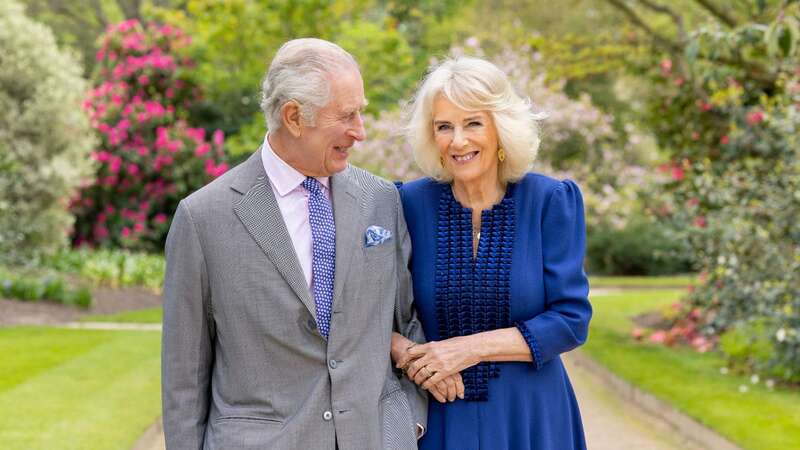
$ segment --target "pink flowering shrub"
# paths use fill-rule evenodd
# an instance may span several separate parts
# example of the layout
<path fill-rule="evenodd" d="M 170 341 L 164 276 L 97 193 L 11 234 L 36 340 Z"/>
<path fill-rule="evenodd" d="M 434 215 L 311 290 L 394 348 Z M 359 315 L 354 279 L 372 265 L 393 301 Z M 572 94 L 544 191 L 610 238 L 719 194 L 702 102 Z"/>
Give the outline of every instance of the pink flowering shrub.
<path fill-rule="evenodd" d="M 98 70 L 94 87 L 83 104 L 101 143 L 91 155 L 97 163 L 96 179 L 83 187 L 71 204 L 71 208 L 77 219 L 73 239 L 75 245 L 115 246 L 136 249 L 160 249 L 172 215 L 179 200 L 227 170 L 227 165 L 223 160 L 223 134 L 219 129 L 207 137 L 205 129 L 192 127 L 186 121 L 187 109 L 200 98 L 200 93 L 184 75 L 193 63 L 182 55 L 182 50 L 189 42 L 189 37 L 175 27 L 150 23 L 145 26 L 133 19 L 109 27 L 101 41 L 97 54 Z"/>
<path fill-rule="evenodd" d="M 698 309 L 704 318 L 700 333 L 709 340 L 719 339 L 730 364 L 744 370 L 765 373 L 785 381 L 800 382 L 800 221 L 800 166 L 798 159 L 800 120 L 800 33 L 784 35 L 790 47 L 772 46 L 768 27 L 754 23 L 724 33 L 708 29 L 697 30 L 690 43 L 694 56 L 670 55 L 649 63 L 653 89 L 646 101 L 645 120 L 651 125 L 660 145 L 670 153 L 671 161 L 653 174 L 658 184 L 649 206 L 654 214 L 691 246 L 701 272 L 700 283 L 686 297 L 685 321 Z M 713 56 L 721 54 L 737 55 L 729 65 L 713 61 Z M 771 26 L 783 27 L 781 15 Z"/>

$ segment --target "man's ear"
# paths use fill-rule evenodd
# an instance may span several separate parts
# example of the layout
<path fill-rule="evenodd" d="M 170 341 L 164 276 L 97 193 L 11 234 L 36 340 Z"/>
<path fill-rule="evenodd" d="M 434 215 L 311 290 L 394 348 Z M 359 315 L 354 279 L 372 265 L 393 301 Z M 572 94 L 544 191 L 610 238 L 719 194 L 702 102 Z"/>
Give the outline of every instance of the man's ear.
<path fill-rule="evenodd" d="M 298 138 L 302 135 L 302 120 L 300 112 L 300 105 L 294 100 L 290 100 L 281 106 L 281 119 L 285 128 L 293 137 Z"/>

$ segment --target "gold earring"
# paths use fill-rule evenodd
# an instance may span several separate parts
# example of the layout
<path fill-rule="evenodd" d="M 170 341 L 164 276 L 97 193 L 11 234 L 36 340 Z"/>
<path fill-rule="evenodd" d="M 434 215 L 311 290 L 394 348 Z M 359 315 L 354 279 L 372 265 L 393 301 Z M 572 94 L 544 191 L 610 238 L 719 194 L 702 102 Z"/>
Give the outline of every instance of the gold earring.
<path fill-rule="evenodd" d="M 443 167 L 444 167 L 444 160 L 442 156 L 439 157 L 440 166 Z"/>
<path fill-rule="evenodd" d="M 500 162 L 502 162 L 504 161 L 506 157 L 505 152 L 503 148 L 499 148 L 498 151 L 497 155 Z"/>

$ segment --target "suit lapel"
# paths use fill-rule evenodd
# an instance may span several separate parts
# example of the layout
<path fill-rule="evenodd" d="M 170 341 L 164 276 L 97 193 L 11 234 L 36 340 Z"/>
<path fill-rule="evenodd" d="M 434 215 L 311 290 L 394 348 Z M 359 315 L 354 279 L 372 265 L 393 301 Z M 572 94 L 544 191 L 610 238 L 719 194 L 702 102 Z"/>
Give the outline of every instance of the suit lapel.
<path fill-rule="evenodd" d="M 276 267 L 279 272 L 316 320 L 316 309 L 290 237 L 270 184 L 264 171 L 260 149 L 246 161 L 244 169 L 234 181 L 231 188 L 245 195 L 235 206 L 234 211 L 249 233 Z M 337 255 L 339 249 L 337 240 Z"/>
<path fill-rule="evenodd" d="M 363 237 L 361 233 L 361 214 L 359 208 L 360 195 L 361 189 L 347 176 L 347 170 L 331 177 L 331 185 L 336 233 L 336 251 L 333 310 L 337 312 L 337 306 L 341 308 L 341 298 L 343 290 L 351 264 L 351 260 L 354 253 L 359 253 L 363 243 Z"/>

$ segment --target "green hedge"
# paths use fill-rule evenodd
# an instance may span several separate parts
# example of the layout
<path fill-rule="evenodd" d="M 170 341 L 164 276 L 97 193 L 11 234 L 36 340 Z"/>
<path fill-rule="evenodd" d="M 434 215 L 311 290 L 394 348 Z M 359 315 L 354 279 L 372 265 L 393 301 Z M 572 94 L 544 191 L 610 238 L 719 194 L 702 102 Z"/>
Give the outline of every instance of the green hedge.
<path fill-rule="evenodd" d="M 671 238 L 669 232 L 660 225 L 644 218 L 637 218 L 630 221 L 624 228 L 620 229 L 605 225 L 590 227 L 587 231 L 587 269 L 590 273 L 600 275 L 667 275 L 688 273 L 693 271 L 686 245 Z"/>

